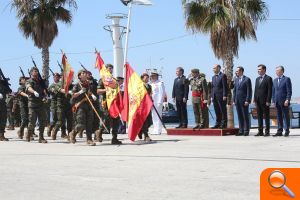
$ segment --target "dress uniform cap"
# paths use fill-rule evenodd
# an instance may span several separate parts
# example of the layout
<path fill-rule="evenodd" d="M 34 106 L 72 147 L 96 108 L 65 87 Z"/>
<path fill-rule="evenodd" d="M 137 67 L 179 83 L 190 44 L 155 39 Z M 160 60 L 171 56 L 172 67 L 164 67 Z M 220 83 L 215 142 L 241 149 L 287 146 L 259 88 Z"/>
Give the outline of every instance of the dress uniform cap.
<path fill-rule="evenodd" d="M 193 73 L 199 73 L 199 69 L 195 69 L 197 68 L 193 69 L 190 71 Z"/>

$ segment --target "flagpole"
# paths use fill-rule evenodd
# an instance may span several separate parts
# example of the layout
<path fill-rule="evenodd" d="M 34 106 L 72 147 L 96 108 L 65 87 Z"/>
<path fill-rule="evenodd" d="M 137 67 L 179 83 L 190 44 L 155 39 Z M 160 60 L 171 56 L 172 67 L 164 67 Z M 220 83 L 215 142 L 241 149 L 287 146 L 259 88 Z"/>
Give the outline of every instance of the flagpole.
<path fill-rule="evenodd" d="M 125 40 L 124 60 L 124 67 L 127 62 L 128 56 L 128 50 L 129 34 L 130 30 L 131 18 L 132 7 L 132 3 L 130 1 L 129 6 L 128 15 L 127 28 Z"/>

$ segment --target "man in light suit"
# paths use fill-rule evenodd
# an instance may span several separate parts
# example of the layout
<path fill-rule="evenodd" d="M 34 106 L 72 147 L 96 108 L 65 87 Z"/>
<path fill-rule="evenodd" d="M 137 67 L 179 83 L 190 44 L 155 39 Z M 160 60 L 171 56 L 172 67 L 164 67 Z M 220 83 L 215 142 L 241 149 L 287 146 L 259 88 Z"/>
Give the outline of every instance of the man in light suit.
<path fill-rule="evenodd" d="M 278 126 L 277 133 L 273 136 L 282 136 L 283 128 L 285 129 L 285 134 L 284 136 L 288 137 L 290 132 L 289 130 L 290 126 L 289 107 L 292 94 L 292 86 L 291 81 L 289 77 L 284 76 L 284 68 L 283 66 L 279 66 L 276 68 L 276 72 L 277 78 L 274 79 L 273 84 L 273 91 L 272 100 L 275 105 L 277 109 L 277 118 Z"/>
<path fill-rule="evenodd" d="M 264 136 L 263 131 L 263 118 L 265 115 L 265 125 L 266 123 L 265 132 L 265 136 L 270 136 L 270 109 L 272 94 L 272 86 L 273 84 L 272 79 L 270 76 L 266 75 L 266 66 L 262 64 L 261 64 L 259 65 L 258 66 L 258 71 L 259 77 L 257 77 L 255 87 L 254 98 L 254 102 L 256 106 L 257 110 L 258 122 L 258 133 L 254 136 Z"/>
<path fill-rule="evenodd" d="M 225 74 L 221 72 L 221 66 L 219 65 L 214 65 L 213 67 L 213 71 L 215 75 L 212 78 L 212 93 L 211 95 L 213 103 L 216 116 L 216 123 L 214 127 L 212 128 L 227 128 L 227 107 L 226 109 L 228 91 L 227 78 Z"/>
<path fill-rule="evenodd" d="M 180 122 L 178 127 L 175 128 L 187 128 L 188 123 L 187 110 L 187 103 L 189 91 L 189 87 L 188 82 L 186 78 L 183 74 L 184 74 L 184 70 L 182 67 L 178 67 L 176 70 L 176 72 L 177 78 L 175 78 L 173 86 L 172 95 L 173 101 L 177 103 L 176 104 L 179 120 Z"/>
<path fill-rule="evenodd" d="M 236 107 L 239 123 L 239 132 L 236 136 L 243 136 L 241 135 L 248 136 L 249 134 L 249 104 L 251 103 L 252 93 L 252 89 L 251 80 L 247 77 L 244 74 L 244 68 L 240 66 L 236 68 L 236 75 L 237 75 L 234 81 L 233 97 L 233 101 Z"/>

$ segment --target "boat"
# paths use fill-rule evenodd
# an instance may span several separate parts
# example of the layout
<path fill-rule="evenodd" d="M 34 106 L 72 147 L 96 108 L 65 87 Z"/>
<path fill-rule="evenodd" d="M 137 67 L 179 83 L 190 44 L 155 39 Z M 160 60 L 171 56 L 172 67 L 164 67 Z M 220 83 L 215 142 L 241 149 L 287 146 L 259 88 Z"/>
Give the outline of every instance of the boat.
<path fill-rule="evenodd" d="M 179 123 L 179 120 L 177 110 L 176 110 L 174 105 L 172 103 L 166 102 L 168 103 L 164 103 L 163 108 L 162 115 L 162 119 L 163 123 Z"/>

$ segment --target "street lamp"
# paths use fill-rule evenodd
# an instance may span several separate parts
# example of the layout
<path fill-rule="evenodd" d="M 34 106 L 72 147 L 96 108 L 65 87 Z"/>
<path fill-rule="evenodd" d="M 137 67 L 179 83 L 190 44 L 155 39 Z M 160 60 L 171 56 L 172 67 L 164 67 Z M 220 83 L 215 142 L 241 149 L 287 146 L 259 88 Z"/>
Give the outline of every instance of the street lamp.
<path fill-rule="evenodd" d="M 128 42 L 130 29 L 131 17 L 132 4 L 139 5 L 152 5 L 151 1 L 149 0 L 121 0 L 121 1 L 124 5 L 129 6 L 128 15 L 127 28 L 125 42 L 124 64 L 125 65 L 127 61 L 128 53 Z"/>

